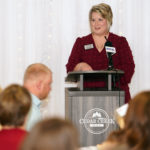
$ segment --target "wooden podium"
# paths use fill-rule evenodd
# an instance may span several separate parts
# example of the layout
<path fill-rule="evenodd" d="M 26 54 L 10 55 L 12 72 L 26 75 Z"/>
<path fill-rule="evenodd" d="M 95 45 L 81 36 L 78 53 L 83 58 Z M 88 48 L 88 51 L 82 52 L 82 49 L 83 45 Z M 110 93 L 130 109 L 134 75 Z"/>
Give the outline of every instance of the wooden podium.
<path fill-rule="evenodd" d="M 125 93 L 115 86 L 115 82 L 119 82 L 120 78 L 124 73 L 122 70 L 102 70 L 98 71 L 76 72 L 69 72 L 65 80 L 67 82 L 78 82 L 79 87 L 75 88 L 66 88 L 65 91 L 65 117 L 73 122 L 73 123 L 77 128 L 79 132 L 80 136 L 80 144 L 82 147 L 86 146 L 90 146 L 98 144 L 104 141 L 107 137 L 110 132 L 118 128 L 114 118 L 114 110 L 124 104 L 124 97 Z M 97 80 L 95 81 L 100 80 L 105 81 L 107 86 L 104 88 L 97 88 L 91 89 L 84 88 L 84 82 L 89 80 L 92 81 Z"/>

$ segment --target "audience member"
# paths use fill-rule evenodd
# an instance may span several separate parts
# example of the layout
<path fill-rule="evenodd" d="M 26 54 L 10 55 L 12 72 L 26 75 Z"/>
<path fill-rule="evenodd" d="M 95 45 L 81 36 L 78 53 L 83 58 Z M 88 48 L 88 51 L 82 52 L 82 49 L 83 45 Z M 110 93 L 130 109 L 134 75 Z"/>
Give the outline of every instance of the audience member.
<path fill-rule="evenodd" d="M 36 64 L 31 64 L 26 70 L 24 76 L 24 87 L 26 87 L 31 94 L 32 100 L 32 107 L 30 112 L 29 115 L 27 122 L 26 129 L 29 130 L 30 130 L 33 125 L 38 121 L 41 120 L 42 116 L 40 110 L 41 100 L 45 99 L 48 95 L 50 90 L 51 90 L 52 77 L 52 73 L 50 69 L 45 65 L 40 63 L 34 63 Z"/>
<path fill-rule="evenodd" d="M 9 86 L 0 93 L 0 123 L 2 126 L 2 128 L 0 132 L 0 149 L 3 150 L 18 150 L 20 145 L 27 133 L 24 127 L 27 115 L 30 109 L 31 103 L 31 97 L 27 89 L 21 86 L 16 84 L 13 84 Z"/>
<path fill-rule="evenodd" d="M 105 141 L 102 145 L 98 145 L 98 149 L 100 150 L 104 150 L 115 149 L 115 147 L 122 146 L 127 148 L 125 149 L 136 150 L 149 150 L 150 148 L 150 91 L 144 91 L 138 94 L 130 101 L 128 109 L 124 119 L 125 123 L 125 124 L 124 128 L 119 130 L 120 131 L 115 131 L 110 134 L 106 142 Z"/>
<path fill-rule="evenodd" d="M 71 122 L 58 118 L 50 118 L 52 119 L 48 119 L 42 120 L 38 123 L 31 129 L 30 133 L 26 138 L 22 146 L 21 150 L 77 150 L 78 146 L 78 136 L 76 128 L 75 128 Z"/>

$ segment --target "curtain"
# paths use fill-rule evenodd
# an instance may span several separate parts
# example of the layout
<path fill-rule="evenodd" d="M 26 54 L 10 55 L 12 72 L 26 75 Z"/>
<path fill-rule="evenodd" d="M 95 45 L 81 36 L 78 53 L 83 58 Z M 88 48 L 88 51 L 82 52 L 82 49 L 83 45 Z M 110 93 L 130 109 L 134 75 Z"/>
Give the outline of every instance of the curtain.
<path fill-rule="evenodd" d="M 112 7 L 113 15 L 113 25 L 110 31 L 126 37 L 132 50 L 136 67 L 135 69 L 135 73 L 131 82 L 130 87 L 131 95 L 133 96 L 138 92 L 150 89 L 150 77 L 149 79 L 150 71 L 149 67 L 150 59 L 150 49 L 149 51 L 150 43 L 150 20 L 148 16 L 150 12 L 149 6 L 150 2 L 149 0 L 125 0 L 72 0 L 0 0 L 0 86 L 3 88 L 12 83 L 17 83 L 22 84 L 24 71 L 29 64 L 39 62 L 46 64 L 53 71 L 53 79 L 52 90 L 47 100 L 44 101 L 43 106 L 43 112 L 44 116 L 52 116 L 56 115 L 60 116 L 64 116 L 65 108 L 65 88 L 68 85 L 65 83 L 66 71 L 65 66 L 76 38 L 89 34 L 90 32 L 88 17 L 89 9 L 94 5 L 103 2 L 108 4 Z"/>

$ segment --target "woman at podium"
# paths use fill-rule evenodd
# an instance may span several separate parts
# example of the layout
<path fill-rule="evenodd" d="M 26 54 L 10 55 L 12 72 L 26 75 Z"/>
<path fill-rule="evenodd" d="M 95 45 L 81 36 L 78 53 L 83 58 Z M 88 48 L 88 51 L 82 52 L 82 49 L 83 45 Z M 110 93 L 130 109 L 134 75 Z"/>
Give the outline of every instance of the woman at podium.
<path fill-rule="evenodd" d="M 120 84 L 120 88 L 125 91 L 125 100 L 126 104 L 129 101 L 130 97 L 129 87 L 128 85 L 130 82 L 133 75 L 135 66 L 131 50 L 127 41 L 125 37 L 119 36 L 109 31 L 112 24 L 113 14 L 110 6 L 104 3 L 102 3 L 92 7 L 89 13 L 89 19 L 91 31 L 91 33 L 87 35 L 82 37 L 78 37 L 75 42 L 67 64 L 66 63 L 67 72 L 74 71 L 84 71 L 101 70 L 108 69 L 109 64 L 109 60 L 108 57 L 109 55 L 112 62 L 111 63 L 111 69 L 119 69 L 124 71 L 124 75 L 121 77 Z M 101 87 L 105 86 L 105 82 L 100 82 L 96 81 L 98 82 L 88 82 L 84 85 L 87 87 Z"/>

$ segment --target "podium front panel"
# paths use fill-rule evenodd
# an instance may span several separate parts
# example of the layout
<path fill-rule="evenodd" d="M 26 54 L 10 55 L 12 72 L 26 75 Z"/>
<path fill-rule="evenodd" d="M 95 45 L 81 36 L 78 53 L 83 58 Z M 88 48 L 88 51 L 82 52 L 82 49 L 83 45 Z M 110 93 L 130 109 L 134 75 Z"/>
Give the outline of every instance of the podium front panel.
<path fill-rule="evenodd" d="M 111 131 L 112 131 L 118 128 L 116 121 L 115 123 L 114 115 L 114 111 L 119 107 L 124 104 L 124 91 L 76 91 L 68 88 L 65 92 L 65 117 L 73 122 L 73 123 L 77 128 L 79 132 L 80 138 L 80 146 L 84 147 L 85 146 L 90 146 L 102 143 L 107 137 Z"/>

